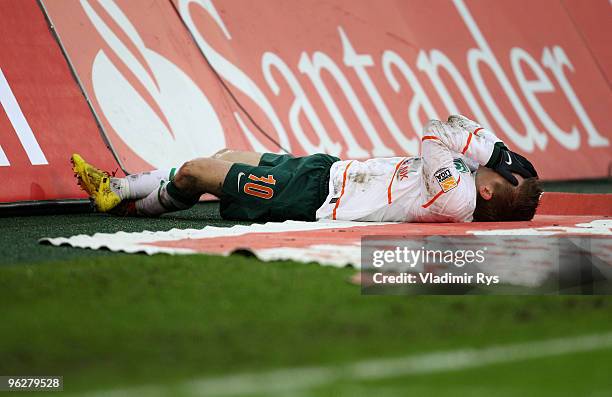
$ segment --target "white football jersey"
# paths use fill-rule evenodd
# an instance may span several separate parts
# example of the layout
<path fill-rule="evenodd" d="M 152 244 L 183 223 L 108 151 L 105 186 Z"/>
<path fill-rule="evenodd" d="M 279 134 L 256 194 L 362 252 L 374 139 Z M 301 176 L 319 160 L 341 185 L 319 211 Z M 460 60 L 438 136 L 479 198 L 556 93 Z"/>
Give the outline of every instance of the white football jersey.
<path fill-rule="evenodd" d="M 427 222 L 468 222 L 472 221 L 477 195 L 473 174 L 480 165 L 485 165 L 491 157 L 495 143 L 501 141 L 492 133 L 482 128 L 477 128 L 473 131 L 468 131 L 437 121 L 430 121 L 424 128 L 420 157 L 399 157 L 370 159 L 365 161 L 347 160 L 334 163 L 330 170 L 329 193 L 325 202 L 316 212 L 317 219 L 328 219 L 362 221 Z"/>

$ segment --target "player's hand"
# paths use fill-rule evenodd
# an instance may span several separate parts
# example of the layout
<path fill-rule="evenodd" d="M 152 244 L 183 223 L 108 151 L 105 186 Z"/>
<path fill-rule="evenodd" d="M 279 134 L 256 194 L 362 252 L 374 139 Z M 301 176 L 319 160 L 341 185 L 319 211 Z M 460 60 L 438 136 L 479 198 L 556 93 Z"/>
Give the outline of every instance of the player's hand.
<path fill-rule="evenodd" d="M 536 171 L 532 164 L 525 157 L 506 149 L 500 153 L 500 158 L 491 168 L 507 180 L 514 186 L 518 186 L 518 181 L 513 173 L 517 174 L 525 178 L 536 177 L 538 176 Z"/>

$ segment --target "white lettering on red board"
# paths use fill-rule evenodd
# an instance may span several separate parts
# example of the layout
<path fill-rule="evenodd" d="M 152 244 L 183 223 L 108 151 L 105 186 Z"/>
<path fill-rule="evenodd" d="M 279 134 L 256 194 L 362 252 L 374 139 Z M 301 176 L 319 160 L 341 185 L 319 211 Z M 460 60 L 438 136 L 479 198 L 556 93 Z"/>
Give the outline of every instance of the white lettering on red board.
<path fill-rule="evenodd" d="M 18 138 L 32 165 L 46 165 L 48 162 L 37 140 L 15 97 L 1 68 L 0 69 L 0 103 L 6 114 Z M 0 166 L 10 166 L 10 162 L 0 145 Z"/>
<path fill-rule="evenodd" d="M 534 58 L 526 51 L 517 47 L 512 48 L 509 55 L 518 87 L 546 131 L 539 131 L 463 0 L 454 0 L 454 5 L 477 46 L 467 51 L 467 65 L 475 88 L 485 106 L 512 145 L 526 152 L 533 152 L 536 147 L 543 151 L 547 146 L 549 135 L 565 148 L 577 151 L 580 147 L 580 135 L 578 127 L 574 125 L 567 131 L 561 129 L 538 101 L 536 94 L 555 92 L 555 87 Z M 302 52 L 296 69 L 308 78 L 315 88 L 342 137 L 347 157 L 383 156 L 396 154 L 382 141 L 360 99 L 337 63 L 327 54 L 317 51 L 311 54 Z M 392 89 L 399 93 L 402 85 L 397 77 L 403 77 L 413 95 L 407 109 L 413 132 L 401 131 L 369 75 L 367 70 L 375 70 L 376 62 L 370 54 L 358 53 L 345 30 L 339 26 L 339 34 L 342 45 L 344 65 L 354 71 L 384 124 L 403 152 L 418 153 L 418 139 L 408 137 L 420 135 L 423 126 L 418 113 L 422 111 L 430 118 L 438 117 L 424 89 L 409 65 L 396 53 L 390 50 L 384 51 L 379 64 Z M 292 69 L 276 54 L 266 51 L 262 56 L 262 71 L 268 84 L 275 96 L 280 94 L 279 83 L 272 78 L 271 68 L 276 69 L 285 80 L 295 98 L 290 110 L 289 123 L 298 141 L 307 152 L 322 151 L 337 154 L 339 142 L 333 142 Z M 247 74 L 220 54 L 208 43 L 192 20 L 190 6 L 197 5 L 209 13 L 229 41 L 232 36 L 210 0 L 179 0 L 179 11 L 204 54 L 226 80 L 258 104 L 276 128 L 283 142 L 286 138 L 286 132 L 265 94 Z M 416 66 L 427 75 L 449 113 L 461 113 L 440 77 L 441 69 L 450 75 L 473 114 L 484 125 L 490 124 L 467 82 L 449 58 L 440 49 L 419 52 Z M 587 134 L 589 147 L 609 146 L 609 140 L 598 132 L 566 77 L 563 69 L 574 70 L 562 47 L 555 46 L 551 49 L 543 48 L 542 65 L 550 70 Z M 321 77 L 322 70 L 334 79 L 371 142 L 372 152 L 368 152 L 356 139 Z M 488 67 L 506 94 L 522 125 L 519 129 L 512 125 L 491 94 L 482 76 L 481 67 Z M 306 138 L 298 121 L 301 111 L 311 124 L 320 141 L 317 145 Z M 244 133 L 259 151 L 266 145 L 256 140 L 249 132 Z M 536 76 L 536 80 L 528 80 L 523 71 L 525 67 L 531 69 Z"/>
<path fill-rule="evenodd" d="M 261 54 L 261 70 L 267 87 L 260 87 L 248 74 L 213 47 L 195 23 L 191 14 L 196 7 L 206 11 L 227 41 L 233 40 L 231 33 L 211 0 L 178 0 L 179 13 L 212 67 L 230 84 L 257 106 L 274 130 L 281 146 L 297 153 L 300 148 L 292 148 L 289 137 L 293 136 L 305 153 L 322 152 L 354 158 L 418 153 L 423 117 L 439 118 L 430 98 L 410 65 L 397 52 L 382 49 L 380 59 L 359 50 L 346 29 L 337 27 L 342 50 L 342 61 L 322 51 L 302 52 L 293 68 L 275 52 L 267 51 Z M 553 45 L 542 49 L 541 63 L 524 49 L 515 46 L 508 52 L 513 77 L 506 73 L 463 0 L 454 0 L 453 4 L 476 45 L 465 53 L 468 76 L 464 76 L 441 49 L 419 50 L 415 67 L 426 75 L 448 113 L 471 113 L 483 125 L 490 126 L 486 111 L 513 147 L 528 153 L 546 149 L 551 137 L 567 150 L 580 150 L 583 134 L 590 147 L 609 147 L 609 140 L 598 132 L 565 74 L 575 71 L 563 47 Z M 134 56 L 93 9 L 87 0 L 80 0 L 83 8 L 102 37 L 136 77 L 151 101 L 136 91 L 113 64 L 103 50 L 98 51 L 92 72 L 96 96 L 109 123 L 129 147 L 146 161 L 157 166 L 182 161 L 196 151 L 199 155 L 211 155 L 225 143 L 219 118 L 199 87 L 172 62 L 147 48 L 128 18 L 112 0 L 104 0 L 99 4 L 132 41 L 131 46 L 141 53 Z M 403 131 L 392 115 L 380 91 L 370 76 L 381 72 L 392 90 L 399 95 L 412 94 L 405 108 L 411 130 Z M 546 110 L 538 95 L 558 92 L 558 88 L 576 115 L 576 123 L 562 128 Z M 256 151 L 278 151 L 277 146 L 256 136 L 240 113 L 234 112 L 234 118 L 252 149 Z M 494 77 L 506 96 L 510 106 L 502 109 L 482 76 L 486 73 Z M 357 139 L 337 101 L 345 101 L 369 142 Z M 280 115 L 268 96 L 288 93 L 293 96 L 288 115 Z M 441 74 L 449 75 L 469 109 L 459 109 Z M 388 141 L 384 141 L 373 120 L 378 117 L 401 151 L 397 154 Z M 309 98 L 302 84 L 305 77 L 315 89 L 318 98 Z M 320 101 L 334 126 L 324 124 L 316 105 Z M 206 125 L 209 135 L 206 140 L 194 132 L 193 125 Z M 159 147 L 172 146 L 172 156 L 160 156 Z M 353 87 L 346 70 L 356 75 L 361 87 Z M 514 112 L 521 125 L 511 125 L 509 112 Z M 307 136 L 302 123 L 309 123 L 314 135 Z M 329 134 L 331 127 L 338 131 L 339 136 Z M 334 84 L 336 97 L 331 93 L 330 82 Z M 543 130 L 537 127 L 532 115 L 536 117 Z M 368 95 L 358 97 L 358 89 Z M 164 94 L 163 86 L 173 87 Z M 149 64 L 141 65 L 143 58 Z"/>

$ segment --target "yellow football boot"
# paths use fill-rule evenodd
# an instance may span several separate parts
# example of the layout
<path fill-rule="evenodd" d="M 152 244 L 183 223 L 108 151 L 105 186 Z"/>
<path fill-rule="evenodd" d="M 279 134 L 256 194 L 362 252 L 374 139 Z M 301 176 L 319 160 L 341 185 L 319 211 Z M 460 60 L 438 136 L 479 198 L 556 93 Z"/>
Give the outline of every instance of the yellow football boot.
<path fill-rule="evenodd" d="M 86 162 L 80 155 L 75 153 L 71 156 L 71 161 L 73 165 L 73 170 L 80 186 L 90 197 L 94 203 L 96 208 L 100 212 L 107 212 L 114 208 L 121 202 L 121 198 L 110 189 L 110 175 L 106 172 L 99 169 Z"/>

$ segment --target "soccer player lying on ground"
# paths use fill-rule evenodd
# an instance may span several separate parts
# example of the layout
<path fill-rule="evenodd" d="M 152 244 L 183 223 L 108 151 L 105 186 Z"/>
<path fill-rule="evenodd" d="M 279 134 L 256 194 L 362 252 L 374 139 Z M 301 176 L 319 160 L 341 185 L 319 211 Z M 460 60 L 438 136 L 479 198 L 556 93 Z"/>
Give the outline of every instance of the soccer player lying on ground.
<path fill-rule="evenodd" d="M 524 221 L 533 218 L 542 191 L 534 167 L 527 159 L 511 151 L 491 132 L 463 116 L 450 116 L 447 122 L 432 120 L 424 127 L 420 157 L 377 158 L 364 161 L 344 160 L 325 154 L 316 154 L 304 157 L 223 150 L 209 158 L 200 158 L 186 162 L 179 169 L 157 170 L 116 179 L 88 164 L 77 154 L 72 156 L 73 169 L 81 186 L 90 196 L 98 211 L 121 215 L 157 216 L 167 212 L 187 209 L 198 202 L 202 194 L 209 193 L 221 198 L 220 213 L 223 218 L 235 220 L 270 221 L 300 220 L 311 221 L 327 219 L 361 221 L 431 222 Z"/>

